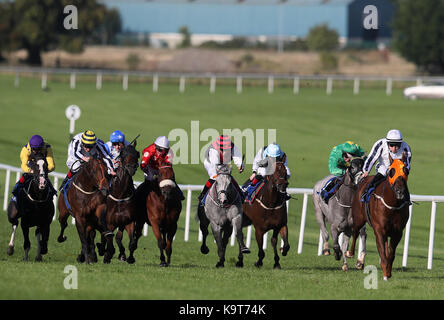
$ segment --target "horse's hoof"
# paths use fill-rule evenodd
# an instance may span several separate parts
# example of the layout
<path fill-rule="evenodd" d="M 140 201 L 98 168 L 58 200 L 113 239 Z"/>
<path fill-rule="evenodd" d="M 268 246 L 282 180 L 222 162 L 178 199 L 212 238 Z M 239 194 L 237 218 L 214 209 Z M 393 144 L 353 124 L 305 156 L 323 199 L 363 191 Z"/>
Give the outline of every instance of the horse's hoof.
<path fill-rule="evenodd" d="M 235 266 L 238 268 L 242 268 L 244 266 L 243 262 L 238 261 Z"/>
<path fill-rule="evenodd" d="M 353 254 L 349 251 L 347 250 L 344 255 L 346 258 L 353 258 L 354 254 Z"/>
<path fill-rule="evenodd" d="M 322 253 L 324 256 L 328 256 L 332 253 L 330 253 L 330 249 L 324 249 L 322 252 Z"/>
<path fill-rule="evenodd" d="M 345 272 L 349 270 L 348 265 L 347 264 L 343 264 L 342 268 L 342 272 L 343 271 Z"/>
<path fill-rule="evenodd" d="M 67 240 L 67 237 L 65 236 L 59 236 L 57 239 L 58 242 L 61 243 L 62 243 Z"/>
<path fill-rule="evenodd" d="M 386 276 L 384 276 L 383 279 L 384 281 L 388 281 L 388 277 Z"/>
<path fill-rule="evenodd" d="M 105 252 L 105 245 L 103 245 L 100 243 L 96 243 L 96 244 L 98 251 L 98 252 L 100 256 L 104 256 Z"/>
<path fill-rule="evenodd" d="M 341 259 L 342 253 L 340 250 L 336 251 L 335 249 L 334 254 L 335 260 L 339 261 Z"/>
<path fill-rule="evenodd" d="M 13 255 L 14 251 L 14 246 L 8 246 L 7 253 L 9 256 Z"/>
<path fill-rule="evenodd" d="M 216 268 L 223 268 L 224 267 L 224 263 L 223 262 L 219 262 L 216 264 Z"/>
<path fill-rule="evenodd" d="M 135 258 L 134 257 L 130 257 L 126 260 L 128 264 L 134 264 L 135 262 Z"/>
<path fill-rule="evenodd" d="M 209 249 L 207 246 L 201 246 L 201 247 L 200 249 L 202 254 L 208 254 L 210 250 Z"/>
<path fill-rule="evenodd" d="M 263 263 L 262 265 L 262 262 L 255 262 L 254 265 L 258 268 L 262 267 Z"/>
<path fill-rule="evenodd" d="M 85 258 L 83 254 L 79 254 L 77 257 L 77 259 L 76 259 L 78 263 L 83 263 L 85 262 Z"/>
<path fill-rule="evenodd" d="M 278 264 L 275 264 L 273 268 L 276 270 L 280 270 L 281 268 L 280 264 L 276 263 Z"/>
<path fill-rule="evenodd" d="M 245 254 L 250 254 L 251 252 L 249 248 L 247 247 L 243 247 L 241 250 L 242 253 Z"/>
<path fill-rule="evenodd" d="M 364 263 L 358 261 L 356 264 L 356 269 L 359 270 L 363 270 L 364 268 Z"/>
<path fill-rule="evenodd" d="M 168 267 L 168 263 L 167 263 L 164 261 L 163 260 L 160 264 L 160 267 Z"/>
<path fill-rule="evenodd" d="M 126 255 L 124 254 L 119 254 L 118 259 L 119 260 L 124 262 L 127 261 Z"/>
<path fill-rule="evenodd" d="M 36 262 L 42 262 L 43 260 L 41 256 L 36 256 L 35 259 Z"/>
<path fill-rule="evenodd" d="M 40 254 L 44 255 L 48 253 L 48 249 L 47 246 L 43 245 L 42 245 L 40 250 Z"/>
<path fill-rule="evenodd" d="M 282 248 L 281 247 L 281 252 L 282 256 L 286 256 L 289 250 L 290 250 L 290 246 L 286 246 Z"/>

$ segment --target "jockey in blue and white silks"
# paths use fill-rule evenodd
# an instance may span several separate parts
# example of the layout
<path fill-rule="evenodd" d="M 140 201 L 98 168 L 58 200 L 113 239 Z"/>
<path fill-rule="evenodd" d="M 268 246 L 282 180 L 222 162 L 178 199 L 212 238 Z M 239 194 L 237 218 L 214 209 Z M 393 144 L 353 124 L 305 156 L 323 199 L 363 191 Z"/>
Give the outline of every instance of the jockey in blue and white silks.
<path fill-rule="evenodd" d="M 265 146 L 258 151 L 253 161 L 252 170 L 252 174 L 249 179 L 242 187 L 245 192 L 251 186 L 253 187 L 257 186 L 258 182 L 262 181 L 264 176 L 272 174 L 274 172 L 270 172 L 270 168 L 267 168 L 268 162 L 268 158 L 273 158 L 277 161 L 281 161 L 284 157 L 285 153 L 281 149 L 280 145 L 273 143 Z M 288 166 L 288 159 L 286 156 L 284 164 L 287 172 L 287 180 L 292 175 Z M 287 200 L 291 197 L 287 194 Z"/>
<path fill-rule="evenodd" d="M 130 144 L 125 138 L 125 136 L 120 130 L 116 130 L 111 133 L 110 137 L 110 141 L 106 142 L 105 146 L 106 146 L 108 152 L 111 156 L 112 157 L 114 166 L 117 164 L 116 160 L 119 156 L 122 148 Z"/>
<path fill-rule="evenodd" d="M 405 166 L 410 172 L 410 166 L 412 155 L 410 147 L 403 139 L 401 132 L 395 129 L 393 129 L 387 132 L 386 138 L 379 139 L 373 146 L 364 164 L 363 169 L 364 173 L 363 178 L 367 177 L 373 166 L 376 164 L 376 169 L 377 173 L 364 191 L 361 198 L 362 201 L 366 201 L 366 198 L 386 176 L 391 164 L 389 156 L 393 159 L 402 159 L 403 153 L 405 156 Z"/>

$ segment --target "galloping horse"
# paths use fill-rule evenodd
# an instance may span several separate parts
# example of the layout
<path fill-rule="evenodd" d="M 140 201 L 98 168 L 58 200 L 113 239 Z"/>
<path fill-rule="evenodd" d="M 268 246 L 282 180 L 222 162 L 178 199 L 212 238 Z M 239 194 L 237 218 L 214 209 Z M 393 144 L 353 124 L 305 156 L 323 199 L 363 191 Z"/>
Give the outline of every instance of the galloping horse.
<path fill-rule="evenodd" d="M 177 224 L 182 208 L 181 198 L 178 187 L 175 181 L 175 177 L 172 164 L 165 162 L 158 163 L 158 178 L 151 182 L 146 182 L 140 185 L 136 191 L 137 201 L 137 210 L 136 233 L 138 239 L 141 235 L 141 231 L 145 221 L 150 225 L 157 240 L 158 247 L 160 251 L 160 266 L 167 267 L 171 263 L 172 245 L 173 239 L 177 230 Z M 142 189 L 148 187 L 148 194 Z M 168 259 L 165 261 L 164 250 Z"/>
<path fill-rule="evenodd" d="M 212 232 L 217 244 L 219 260 L 216 265 L 217 268 L 224 267 L 225 253 L 228 240 L 232 233 L 234 227 L 236 230 L 236 237 L 238 242 L 239 248 L 238 262 L 236 264 L 237 267 L 243 267 L 243 253 L 251 253 L 244 243 L 242 229 L 242 212 L 241 197 L 232 182 L 231 170 L 231 166 L 223 164 L 217 166 L 217 176 L 214 183 L 208 192 L 204 207 L 199 205 L 197 215 L 200 221 L 200 229 L 203 235 L 203 240 L 201 250 L 202 254 L 206 254 L 210 251 L 206 244 L 206 239 L 208 235 L 208 226 L 211 222 Z"/>
<path fill-rule="evenodd" d="M 257 268 L 263 265 L 262 261 L 266 255 L 263 249 L 263 236 L 268 230 L 273 230 L 273 234 L 271 238 L 271 242 L 274 252 L 274 269 L 280 269 L 279 258 L 277 247 L 277 239 L 279 232 L 284 243 L 282 250 L 282 255 L 286 256 L 290 248 L 288 241 L 287 212 L 286 202 L 285 198 L 288 185 L 286 169 L 284 165 L 285 159 L 285 155 L 283 160 L 272 164 L 268 163 L 267 168 L 273 166 L 274 170 L 271 174 L 264 177 L 265 183 L 257 193 L 253 202 L 249 203 L 243 202 L 243 211 L 244 215 L 243 224 L 245 226 L 253 223 L 255 230 L 255 234 L 258 247 L 258 261 L 254 263 Z"/>
<path fill-rule="evenodd" d="M 403 154 L 402 159 L 390 159 L 391 164 L 386 179 L 378 185 L 372 194 L 368 204 L 360 201 L 362 192 L 371 180 L 369 176 L 359 184 L 358 190 L 354 195 L 352 207 L 353 223 L 353 241 L 350 251 L 354 254 L 356 240 L 359 230 L 364 226 L 366 222 L 373 228 L 380 257 L 380 264 L 383 271 L 383 279 L 386 280 L 391 277 L 392 265 L 395 258 L 395 252 L 409 217 L 409 209 L 410 202 L 408 197 L 409 193 L 407 185 L 409 170 L 404 166 L 405 154 Z M 390 236 L 390 242 L 387 240 Z"/>
<path fill-rule="evenodd" d="M 133 254 L 137 247 L 137 243 L 135 235 L 136 204 L 135 199 L 135 190 L 132 177 L 136 172 L 140 155 L 136 149 L 134 144 L 129 144 L 122 149 L 119 156 L 120 164 L 116 170 L 116 175 L 111 180 L 111 185 L 106 202 L 106 218 L 107 230 L 114 231 L 117 227 L 119 230 L 116 239 L 119 249 L 119 259 L 127 262 L 131 264 L 135 262 Z M 102 243 L 98 244 L 99 254 L 103 255 L 105 248 L 105 240 L 106 242 L 106 254 L 104 258 L 104 263 L 110 263 L 112 257 L 115 251 L 113 244 L 113 237 L 102 237 Z M 124 228 L 127 232 L 130 239 L 129 244 L 130 256 L 126 260 L 125 249 L 121 242 Z"/>
<path fill-rule="evenodd" d="M 109 182 L 107 176 L 107 166 L 99 156 L 95 155 L 90 157 L 89 161 L 82 164 L 78 172 L 74 176 L 71 181 L 68 182 L 60 193 L 58 200 L 59 220 L 61 230 L 58 238 L 58 242 L 63 242 L 67 239 L 63 232 L 67 226 L 67 220 L 70 214 L 75 218 L 76 227 L 78 232 L 81 243 L 81 252 L 77 258 L 77 262 L 87 262 L 85 263 L 97 262 L 97 257 L 95 251 L 94 239 L 95 235 L 95 229 L 104 232 L 106 213 L 106 196 L 109 190 Z"/>
<path fill-rule="evenodd" d="M 28 255 L 31 244 L 29 238 L 29 227 L 36 227 L 35 233 L 37 240 L 37 250 L 36 261 L 42 261 L 42 255 L 47 254 L 48 250 L 47 245 L 50 232 L 50 226 L 54 213 L 53 195 L 48 178 L 48 168 L 46 160 L 44 156 L 40 154 L 32 154 L 28 164 L 32 170 L 31 177 L 20 192 L 17 198 L 18 208 L 10 201 L 8 208 L 8 220 L 13 226 L 13 231 L 7 253 L 12 256 L 14 249 L 14 240 L 16 229 L 19 223 L 18 219 L 21 218 L 21 226 L 24 237 L 24 260 L 28 262 Z"/>
<path fill-rule="evenodd" d="M 316 219 L 321 229 L 321 233 L 323 241 L 323 252 L 325 256 L 329 254 L 328 242 L 329 234 L 326 225 L 326 220 L 330 225 L 331 234 L 333 241 L 334 256 L 336 260 L 340 260 L 342 253 L 344 257 L 342 271 L 348 271 L 347 257 L 351 257 L 347 250 L 349 241 L 352 231 L 353 222 L 351 214 L 351 205 L 353 196 L 356 190 L 362 174 L 362 168 L 365 161 L 361 158 L 355 158 L 350 161 L 350 166 L 346 171 L 343 182 L 333 197 L 329 201 L 327 205 L 320 195 L 320 191 L 327 181 L 335 176 L 329 175 L 316 183 L 313 189 L 313 200 Z M 364 245 L 362 253 L 357 262 L 356 267 L 361 270 L 364 267 L 366 250 Z M 366 235 L 365 225 L 360 232 L 361 239 L 361 243 L 365 245 Z M 344 234 L 341 249 L 338 241 L 340 233 Z"/>

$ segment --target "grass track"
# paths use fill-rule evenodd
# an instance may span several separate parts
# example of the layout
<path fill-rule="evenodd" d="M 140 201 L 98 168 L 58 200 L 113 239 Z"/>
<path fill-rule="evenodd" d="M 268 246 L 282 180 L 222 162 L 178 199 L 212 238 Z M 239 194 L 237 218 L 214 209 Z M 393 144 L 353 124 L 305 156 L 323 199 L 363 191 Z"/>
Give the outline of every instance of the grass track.
<path fill-rule="evenodd" d="M 18 166 L 21 146 L 35 133 L 39 133 L 53 145 L 57 172 L 65 172 L 68 124 L 63 111 L 70 104 L 78 104 L 82 110 L 82 116 L 76 123 L 76 132 L 91 128 L 105 140 L 114 129 L 123 130 L 129 138 L 141 133 L 138 150 L 148 145 L 157 135 L 167 135 L 173 128 L 181 128 L 190 133 L 191 120 L 198 120 L 200 129 L 213 128 L 220 132 L 225 128 L 277 129 L 277 139 L 288 155 L 292 172 L 291 187 L 310 187 L 327 173 L 328 154 L 333 146 L 351 138 L 368 152 L 374 142 L 392 128 L 399 128 L 412 148 L 413 156 L 409 187 L 414 194 L 442 194 L 443 169 L 442 124 L 444 113 L 441 101 L 405 101 L 398 89 L 388 98 L 383 90 L 367 89 L 355 97 L 349 89 L 334 90 L 329 98 L 321 88 L 303 88 L 296 97 L 289 88 L 276 88 L 274 94 L 268 94 L 263 87 L 244 87 L 243 94 L 237 94 L 233 86 L 218 86 L 215 94 L 210 94 L 207 86 L 187 86 L 185 93 L 180 94 L 176 85 L 161 85 L 157 95 L 152 92 L 150 85 L 130 82 L 128 91 L 123 93 L 120 83 L 105 82 L 101 91 L 97 91 L 93 82 L 78 83 L 76 90 L 70 90 L 67 83 L 49 81 L 49 92 L 42 92 L 39 80 L 21 77 L 20 88 L 13 88 L 13 76 L 0 75 L 0 162 Z M 233 268 L 238 249 L 231 247 L 227 249 L 226 269 L 216 271 L 216 245 L 210 241 L 210 255 L 202 256 L 197 239 L 198 224 L 192 221 L 190 242 L 183 242 L 184 213 L 173 246 L 172 266 L 166 269 L 158 268 L 158 251 L 152 232 L 140 241 L 135 255 L 137 262 L 131 266 L 114 260 L 110 265 L 79 265 L 75 261 L 80 245 L 75 229 L 71 224 L 67 230 L 68 240 L 63 244 L 57 244 L 58 222 L 52 224 L 48 255 L 43 263 L 23 263 L 22 235 L 20 229 L 16 241 L 16 253 L 11 258 L 5 254 L 11 228 L 4 212 L 0 214 L 0 299 L 441 299 L 444 295 L 444 216 L 440 213 L 442 205 L 438 204 L 433 271 L 426 270 L 430 203 L 414 206 L 408 266 L 404 271 L 401 267 L 403 241 L 399 244 L 392 280 L 382 283 L 373 231 L 369 228 L 367 265 L 378 265 L 379 290 L 365 290 L 363 284 L 365 275 L 355 269 L 343 274 L 334 257 L 316 257 L 319 230 L 314 218 L 311 200 L 309 204 L 303 253 L 297 253 L 302 198 L 291 202 L 289 224 L 291 249 L 288 256 L 281 259 L 282 271 L 272 270 L 272 250 L 267 249 L 263 268 L 259 270 L 252 265 L 257 255 L 256 243 L 252 241 L 252 254 L 245 257 L 245 268 L 241 270 Z M 176 165 L 175 170 L 178 183 L 202 184 L 207 177 L 202 164 L 196 165 Z M 64 290 L 64 267 L 70 264 L 77 266 L 79 271 L 79 290 Z M 35 254 L 35 240 L 32 236 L 31 260 Z M 246 173 L 234 176 L 241 182 L 247 178 Z M 0 172 L 0 184 L 4 183 L 4 172 Z M 0 188 L 0 200 L 3 201 L 3 187 Z M 135 179 L 142 180 L 140 171 Z"/>

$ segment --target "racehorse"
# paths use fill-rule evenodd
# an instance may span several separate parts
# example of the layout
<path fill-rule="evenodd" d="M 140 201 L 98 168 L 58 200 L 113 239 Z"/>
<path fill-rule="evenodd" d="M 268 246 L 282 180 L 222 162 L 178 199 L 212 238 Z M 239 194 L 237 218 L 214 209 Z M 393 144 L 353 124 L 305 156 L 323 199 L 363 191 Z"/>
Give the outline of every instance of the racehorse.
<path fill-rule="evenodd" d="M 288 241 L 287 212 L 286 199 L 286 188 L 288 187 L 287 172 L 284 165 L 286 155 L 282 161 L 272 163 L 268 162 L 267 168 L 273 167 L 275 169 L 270 174 L 264 176 L 264 184 L 255 196 L 254 201 L 243 203 L 243 226 L 254 224 L 255 234 L 258 247 L 258 261 L 254 263 L 256 267 L 262 267 L 265 254 L 263 247 L 263 236 L 268 230 L 273 230 L 271 242 L 274 252 L 274 269 L 280 269 L 279 258 L 277 247 L 277 239 L 279 232 L 284 243 L 282 249 L 282 255 L 286 256 L 290 248 Z"/>
<path fill-rule="evenodd" d="M 14 251 L 14 241 L 16 229 L 19 223 L 18 219 L 21 218 L 21 226 L 24 238 L 24 260 L 28 262 L 28 255 L 31 245 L 29 238 L 29 228 L 36 226 L 35 234 L 37 239 L 37 254 L 35 258 L 36 261 L 42 261 L 42 255 L 47 254 L 48 250 L 47 244 L 50 232 L 50 226 L 54 214 L 53 193 L 48 177 L 48 166 L 45 157 L 39 154 L 31 154 L 28 164 L 31 169 L 30 178 L 25 184 L 19 193 L 17 200 L 18 207 L 11 201 L 8 207 L 8 220 L 13 226 L 13 230 L 8 248 L 7 255 L 12 255 Z"/>
<path fill-rule="evenodd" d="M 343 260 L 342 271 L 348 271 L 347 258 L 351 258 L 350 254 L 347 250 L 352 230 L 353 222 L 351 214 L 351 209 L 352 199 L 362 175 L 362 168 L 365 161 L 361 158 L 353 158 L 350 162 L 350 166 L 346 171 L 342 183 L 333 197 L 331 197 L 327 205 L 320 195 L 320 191 L 327 181 L 335 176 L 329 175 L 316 183 L 313 189 L 313 200 L 316 219 L 320 227 L 323 241 L 323 254 L 328 256 L 329 252 L 328 244 L 329 234 L 326 225 L 327 221 L 330 225 L 330 230 L 333 242 L 334 255 L 336 260 L 340 260 L 343 253 Z M 366 232 L 365 225 L 360 232 L 361 242 L 364 246 L 356 265 L 357 269 L 362 269 L 364 265 L 366 250 L 365 248 Z M 341 247 L 338 241 L 340 233 L 343 233 L 343 241 Z"/>
<path fill-rule="evenodd" d="M 160 251 L 160 267 L 167 267 L 171 264 L 172 246 L 173 239 L 177 230 L 177 224 L 182 208 L 181 198 L 178 187 L 175 181 L 175 175 L 171 163 L 158 161 L 158 174 L 156 179 L 150 182 L 147 181 L 139 186 L 136 191 L 136 195 L 139 199 L 136 199 L 137 206 L 136 237 L 140 238 L 142 228 L 145 222 L 150 225 L 157 240 L 158 247 Z M 142 189 L 148 187 L 148 194 Z M 165 262 L 164 250 L 167 257 Z"/>
<path fill-rule="evenodd" d="M 243 267 L 243 253 L 251 253 L 244 243 L 242 229 L 242 208 L 241 197 L 234 185 L 232 181 L 231 170 L 231 166 L 225 164 L 217 165 L 217 176 L 215 181 L 209 190 L 204 206 L 198 206 L 198 211 L 197 216 L 200 221 L 200 229 L 203 235 L 203 240 L 201 250 L 202 254 L 206 254 L 210 251 L 206 244 L 206 239 L 208 235 L 208 225 L 211 223 L 212 230 L 218 249 L 219 260 L 216 265 L 217 268 L 224 267 L 225 253 L 228 240 L 232 233 L 234 227 L 236 231 L 236 236 L 239 247 L 239 253 L 236 267 Z"/>
<path fill-rule="evenodd" d="M 88 162 L 83 163 L 76 174 L 66 184 L 60 194 L 58 199 L 59 221 L 61 230 L 57 240 L 62 243 L 67 239 L 64 235 L 64 231 L 67 226 L 67 220 L 70 214 L 74 218 L 81 243 L 81 253 L 77 256 L 77 261 L 86 263 L 97 262 L 97 257 L 95 251 L 94 238 L 96 229 L 100 231 L 101 233 L 105 231 L 106 220 L 106 196 L 109 190 L 109 182 L 107 176 L 107 166 L 99 155 L 95 154 L 90 157 Z"/>
<path fill-rule="evenodd" d="M 395 252 L 409 217 L 409 207 L 410 203 L 407 182 L 409 171 L 405 166 L 405 154 L 403 154 L 402 159 L 393 159 L 389 156 L 391 164 L 386 179 L 379 184 L 371 195 L 368 204 L 360 201 L 361 195 L 366 186 L 370 183 L 371 179 L 368 177 L 360 183 L 357 191 L 354 196 L 352 205 L 353 225 L 353 241 L 350 251 L 354 253 L 357 235 L 366 222 L 373 228 L 376 239 L 377 248 L 380 256 L 380 265 L 383 272 L 383 279 L 386 280 L 391 277 L 392 265 L 395 258 Z"/>
<path fill-rule="evenodd" d="M 106 218 L 107 230 L 113 231 L 118 227 L 118 232 L 116 236 L 116 241 L 119 248 L 119 260 L 126 261 L 131 264 L 135 262 L 133 254 L 137 247 L 137 243 L 135 233 L 136 205 L 135 198 L 135 190 L 132 177 L 136 172 L 138 165 L 138 160 L 140 156 L 139 152 L 135 148 L 135 140 L 133 143 L 126 146 L 121 150 L 118 160 L 120 163 L 116 170 L 116 174 L 111 180 L 111 186 L 106 201 Z M 106 249 L 107 253 L 104 258 L 104 263 L 110 263 L 115 251 L 112 237 L 104 237 L 102 234 L 102 243 L 98 243 L 99 255 L 103 255 Z M 130 240 L 129 245 L 130 255 L 127 260 L 125 253 L 125 249 L 121 242 L 124 228 L 127 232 Z"/>

